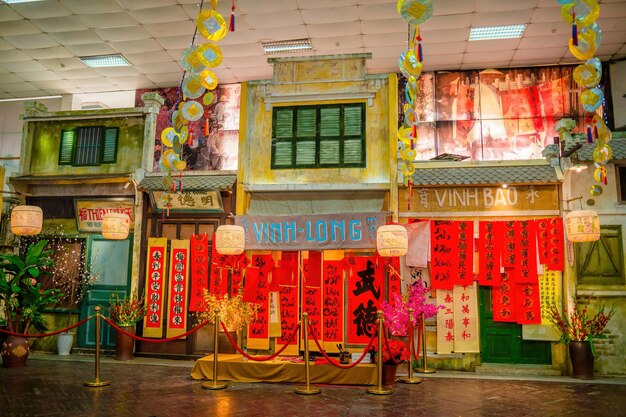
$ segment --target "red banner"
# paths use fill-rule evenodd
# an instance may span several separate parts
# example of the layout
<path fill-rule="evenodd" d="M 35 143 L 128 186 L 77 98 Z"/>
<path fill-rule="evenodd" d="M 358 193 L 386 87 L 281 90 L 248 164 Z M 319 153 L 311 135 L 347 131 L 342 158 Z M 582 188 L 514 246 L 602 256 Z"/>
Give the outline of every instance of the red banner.
<path fill-rule="evenodd" d="M 515 249 L 516 245 L 515 232 L 515 221 L 507 221 L 502 223 L 503 233 L 504 237 L 503 241 L 503 245 L 501 253 L 502 266 L 506 268 L 513 268 L 515 265 Z"/>
<path fill-rule="evenodd" d="M 563 222 L 562 218 L 558 217 L 550 219 L 549 240 L 548 248 L 549 252 L 548 265 L 548 270 L 559 271 L 564 271 L 564 243 Z"/>
<path fill-rule="evenodd" d="M 245 302 L 249 302 L 253 303 L 256 302 L 257 287 L 258 287 L 260 272 L 260 268 L 251 266 L 246 269 L 246 275 L 243 294 L 242 299 Z"/>
<path fill-rule="evenodd" d="M 455 228 L 454 222 L 446 220 L 435 220 L 431 222 L 431 285 L 432 289 L 452 289 L 456 280 L 453 274 L 458 270 L 456 266 L 458 261 L 456 252 L 458 239 L 457 232 Z"/>
<path fill-rule="evenodd" d="M 204 290 L 208 288 L 208 234 L 195 234 L 190 237 L 190 253 L 191 291 L 190 296 L 189 311 L 205 311 L 206 306 L 204 302 Z"/>
<path fill-rule="evenodd" d="M 400 274 L 400 261 L 399 257 L 390 257 L 385 259 L 384 263 L 387 269 L 388 283 L 388 295 L 387 293 L 388 300 L 392 300 L 395 293 L 396 294 L 401 294 L 402 286 L 402 278 Z"/>
<path fill-rule="evenodd" d="M 147 337 L 162 337 L 164 290 L 166 283 L 165 269 L 167 257 L 166 249 L 167 247 L 167 238 L 148 238 L 148 254 L 146 272 L 146 289 L 145 293 L 148 304 L 148 314 L 144 322 L 144 329 L 143 334 Z"/>
<path fill-rule="evenodd" d="M 314 287 L 304 286 L 303 289 L 302 299 L 303 307 L 302 305 L 303 312 L 308 312 L 309 322 L 309 340 L 313 340 L 313 332 L 318 340 L 322 340 L 322 312 L 321 308 L 322 302 L 322 291 L 321 287 Z"/>
<path fill-rule="evenodd" d="M 323 305 L 324 327 L 323 334 L 325 342 L 343 342 L 344 294 L 344 285 L 342 261 L 324 261 L 324 268 Z"/>
<path fill-rule="evenodd" d="M 549 251 L 548 247 L 549 237 L 550 219 L 541 219 L 536 221 L 536 232 L 538 252 L 538 258 L 540 263 L 544 265 L 548 264 L 549 255 Z"/>
<path fill-rule="evenodd" d="M 479 268 L 478 281 L 480 285 L 493 286 L 498 286 L 500 283 L 500 262 L 500 255 L 501 244 L 503 240 L 502 231 L 502 222 L 481 221 L 479 224 L 478 255 L 479 259 Z"/>
<path fill-rule="evenodd" d="M 281 329 L 281 337 L 277 339 L 276 343 L 281 346 L 286 343 L 290 335 L 295 331 L 298 326 L 298 286 L 280 286 L 280 307 Z M 294 337 L 290 344 L 294 345 L 298 343 L 298 337 Z"/>
<path fill-rule="evenodd" d="M 516 284 L 515 286 L 517 305 L 517 324 L 541 324 L 541 307 L 539 285 L 537 284 Z"/>
<path fill-rule="evenodd" d="M 456 277 L 455 285 L 456 284 L 464 286 L 470 285 L 474 282 L 473 265 L 474 241 L 474 226 L 473 221 L 457 221 L 452 223 L 458 228 L 456 234 L 457 237 L 456 242 L 456 255 L 456 272 L 453 268 L 453 278 Z"/>
<path fill-rule="evenodd" d="M 515 266 L 513 270 L 513 282 L 518 283 L 527 283 L 538 284 L 537 267 L 536 241 L 535 232 L 535 222 L 531 220 L 515 221 L 515 236 L 516 240 L 515 251 Z"/>
<path fill-rule="evenodd" d="M 181 334 L 186 331 L 187 317 L 187 299 L 189 264 L 189 240 L 172 240 L 170 250 L 170 274 L 168 290 L 169 297 L 168 308 L 167 337 L 173 337 Z"/>
<path fill-rule="evenodd" d="M 355 266 L 349 276 L 348 285 L 348 308 L 349 314 L 347 330 L 347 343 L 362 344 L 367 343 L 375 333 L 376 329 L 376 313 L 382 300 L 384 267 L 377 268 L 373 257 L 357 257 L 355 260 Z"/>
<path fill-rule="evenodd" d="M 231 276 L 231 280 L 230 297 L 234 297 L 239 293 L 242 288 L 241 289 L 243 279 L 243 275 L 242 273 L 243 269 L 233 269 L 232 272 Z"/>
<path fill-rule="evenodd" d="M 269 335 L 269 285 L 267 276 L 270 263 L 273 267 L 272 255 L 257 255 L 252 257 L 252 264 L 258 268 L 258 279 L 256 289 L 255 303 L 258 304 L 259 308 L 255 319 L 250 322 L 248 326 L 249 329 L 248 334 L 248 338 L 264 339 L 268 339 Z M 248 282 L 245 286 L 248 287 Z"/>
<path fill-rule="evenodd" d="M 494 286 L 492 292 L 493 321 L 508 322 L 516 322 L 517 315 L 516 313 L 515 292 L 513 291 L 511 281 L 508 273 L 501 275 L 501 282 L 499 286 Z"/>
<path fill-rule="evenodd" d="M 306 285 L 312 287 L 321 287 L 322 279 L 322 270 L 321 272 L 322 264 L 322 252 L 316 251 L 308 251 L 308 258 L 303 263 L 303 272 Z"/>

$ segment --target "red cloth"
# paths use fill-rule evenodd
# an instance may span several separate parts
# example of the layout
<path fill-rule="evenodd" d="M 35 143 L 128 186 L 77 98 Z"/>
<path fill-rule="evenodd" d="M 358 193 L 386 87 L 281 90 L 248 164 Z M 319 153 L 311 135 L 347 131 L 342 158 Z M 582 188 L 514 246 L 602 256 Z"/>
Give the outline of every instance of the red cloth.
<path fill-rule="evenodd" d="M 348 279 L 348 310 L 347 343 L 367 343 L 376 331 L 376 313 L 381 304 L 384 287 L 382 278 L 383 274 L 377 271 L 375 260 L 373 257 L 357 257 L 355 260 L 355 265 Z"/>
<path fill-rule="evenodd" d="M 564 242 L 563 221 L 561 217 L 550 218 L 550 226 L 548 230 L 549 241 L 548 244 L 548 269 L 555 271 L 564 271 Z"/>
<path fill-rule="evenodd" d="M 325 342 L 343 342 L 344 304 L 344 275 L 341 261 L 324 261 L 323 266 L 324 279 L 323 294 L 323 313 L 324 319 L 323 334 Z"/>
<path fill-rule="evenodd" d="M 254 303 L 256 300 L 256 291 L 260 277 L 260 269 L 257 267 L 251 267 L 253 266 L 247 268 L 246 273 L 244 288 L 242 299 L 246 302 L 250 302 Z"/>
<path fill-rule="evenodd" d="M 517 307 L 517 324 L 541 324 L 541 309 L 539 285 L 537 284 L 516 284 L 515 286 Z"/>
<path fill-rule="evenodd" d="M 515 248 L 515 264 L 513 277 L 513 281 L 517 283 L 527 283 L 538 284 L 536 244 L 535 229 L 535 222 L 532 220 L 515 221 L 515 237 L 516 241 Z"/>
<path fill-rule="evenodd" d="M 205 311 L 206 306 L 204 302 L 204 290 L 208 288 L 208 278 L 209 264 L 208 247 L 209 243 L 207 234 L 193 234 L 190 239 L 190 260 L 191 286 L 189 311 Z"/>
<path fill-rule="evenodd" d="M 501 281 L 499 286 L 494 286 L 492 292 L 492 298 L 493 320 L 495 322 L 516 322 L 517 318 L 516 306 L 517 306 L 515 299 L 516 293 L 511 286 L 513 285 L 508 273 L 501 275 Z"/>
<path fill-rule="evenodd" d="M 322 252 L 316 251 L 308 251 L 308 258 L 303 263 L 304 275 L 305 281 L 307 286 L 316 287 L 320 287 L 322 280 Z"/>
<path fill-rule="evenodd" d="M 456 257 L 456 268 L 453 269 L 453 277 L 456 277 L 455 284 L 464 286 L 471 285 L 474 279 L 473 269 L 474 253 L 474 225 L 473 221 L 455 221 L 453 223 L 456 228 L 456 244 L 457 246 L 455 251 Z"/>
<path fill-rule="evenodd" d="M 298 286 L 280 286 L 280 301 L 281 337 L 277 339 L 277 345 L 282 345 L 286 343 L 289 337 L 295 330 L 298 326 L 298 312 L 299 308 L 298 303 Z M 298 337 L 294 337 L 290 344 L 293 345 L 298 343 Z"/>
<path fill-rule="evenodd" d="M 454 274 L 458 271 L 456 266 L 458 261 L 456 250 L 458 238 L 455 228 L 454 222 L 447 220 L 432 220 L 431 224 L 431 285 L 432 289 L 452 289 L 455 282 Z"/>
<path fill-rule="evenodd" d="M 493 286 L 498 286 L 500 283 L 501 251 L 501 247 L 503 240 L 503 235 L 502 222 L 482 221 L 479 224 L 479 236 L 477 248 L 479 260 L 479 269 L 478 280 L 480 285 Z"/>

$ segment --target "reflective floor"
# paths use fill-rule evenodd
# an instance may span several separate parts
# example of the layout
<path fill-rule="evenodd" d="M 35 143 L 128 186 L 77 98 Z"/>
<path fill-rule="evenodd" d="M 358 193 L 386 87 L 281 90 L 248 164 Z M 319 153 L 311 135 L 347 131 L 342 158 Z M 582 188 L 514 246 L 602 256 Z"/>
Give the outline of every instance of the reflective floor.
<path fill-rule="evenodd" d="M 305 396 L 294 393 L 295 385 L 258 383 L 229 383 L 227 389 L 216 391 L 201 389 L 202 381 L 192 380 L 189 376 L 193 362 L 147 361 L 139 358 L 124 363 L 107 360 L 102 362 L 101 378 L 110 380 L 111 385 L 99 388 L 83 388 L 83 381 L 94 379 L 93 358 L 63 359 L 51 355 L 44 359 L 30 357 L 26 367 L 17 369 L 0 368 L 0 417 L 64 416 L 177 417 L 224 416 L 351 416 L 366 417 L 370 416 L 515 417 L 581 416 L 586 417 L 626 416 L 626 385 L 623 379 L 605 379 L 585 383 L 565 377 L 547 379 L 521 380 L 492 379 L 488 377 L 473 378 L 474 374 L 453 374 L 441 372 L 426 378 L 423 383 L 415 385 L 396 383 L 393 394 L 381 396 L 369 394 L 363 386 L 319 386 L 322 394 Z"/>

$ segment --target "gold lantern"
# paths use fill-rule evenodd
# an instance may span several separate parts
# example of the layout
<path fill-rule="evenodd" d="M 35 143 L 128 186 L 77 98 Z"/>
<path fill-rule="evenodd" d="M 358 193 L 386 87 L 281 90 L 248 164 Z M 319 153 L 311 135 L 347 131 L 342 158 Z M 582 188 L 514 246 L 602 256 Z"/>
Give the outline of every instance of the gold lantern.
<path fill-rule="evenodd" d="M 120 240 L 125 239 L 129 236 L 130 220 L 128 214 L 113 212 L 109 212 L 103 216 L 101 233 L 105 239 Z"/>
<path fill-rule="evenodd" d="M 566 233 L 569 241 L 574 242 L 589 242 L 598 240 L 600 237 L 600 223 L 598 215 L 595 211 L 587 210 L 575 210 L 567 214 L 565 218 Z"/>
<path fill-rule="evenodd" d="M 215 247 L 218 254 L 227 255 L 239 255 L 244 251 L 245 245 L 245 232 L 243 227 L 236 225 L 220 225 L 215 232 Z"/>
<path fill-rule="evenodd" d="M 385 225 L 377 228 L 377 236 L 376 240 L 377 244 L 377 250 L 380 256 L 387 257 L 398 256 L 402 256 L 406 254 L 408 249 L 408 234 L 406 228 L 400 225 Z"/>
<path fill-rule="evenodd" d="M 43 213 L 41 208 L 36 206 L 22 205 L 14 207 L 11 213 L 10 225 L 12 233 L 16 235 L 36 235 L 40 233 L 42 229 L 43 219 Z"/>

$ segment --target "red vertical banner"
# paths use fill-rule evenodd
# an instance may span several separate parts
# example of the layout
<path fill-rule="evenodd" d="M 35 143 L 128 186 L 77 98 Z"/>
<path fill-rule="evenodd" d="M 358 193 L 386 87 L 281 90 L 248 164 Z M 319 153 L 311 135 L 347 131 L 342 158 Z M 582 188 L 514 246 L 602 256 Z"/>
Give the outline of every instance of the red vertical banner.
<path fill-rule="evenodd" d="M 555 271 L 564 271 L 564 244 L 563 221 L 561 217 L 549 218 L 549 226 L 548 233 L 549 238 L 548 247 L 548 269 Z"/>
<path fill-rule="evenodd" d="M 502 262 L 502 266 L 506 268 L 513 268 L 515 265 L 515 250 L 516 244 L 515 227 L 516 221 L 506 221 L 502 223 L 503 231 L 503 236 L 502 257 L 501 255 Z"/>
<path fill-rule="evenodd" d="M 540 264 L 547 265 L 549 261 L 549 248 L 548 250 L 549 235 L 550 219 L 540 219 L 536 221 L 536 234 L 538 253 L 538 257 Z"/>
<path fill-rule="evenodd" d="M 325 342 L 343 342 L 344 292 L 344 274 L 341 261 L 324 261 L 323 265 L 323 315 L 324 319 L 323 324 L 323 333 Z"/>
<path fill-rule="evenodd" d="M 457 237 L 454 234 L 454 226 L 452 221 L 444 220 L 434 220 L 431 224 L 431 285 L 432 289 L 452 289 L 455 281 L 454 275 L 457 270 L 457 259 L 454 259 L 455 254 Z"/>
<path fill-rule="evenodd" d="M 281 335 L 276 342 L 281 347 L 287 342 L 289 338 L 298 327 L 298 286 L 281 286 L 279 294 L 281 329 Z M 294 346 L 294 349 L 287 348 L 284 353 L 293 354 L 293 350 L 297 354 L 298 339 L 297 334 L 291 341 L 290 345 Z"/>
<path fill-rule="evenodd" d="M 188 304 L 187 296 L 189 273 L 189 264 L 190 242 L 187 240 L 172 240 L 170 247 L 170 273 L 168 287 L 168 319 L 166 331 L 166 338 L 178 336 L 186 332 L 187 320 L 187 308 Z"/>
<path fill-rule="evenodd" d="M 146 337 L 154 337 L 158 338 L 162 337 L 164 295 L 165 293 L 164 288 L 166 284 L 166 274 L 165 270 L 167 258 L 167 238 L 148 238 L 148 252 L 146 270 L 146 283 L 145 292 L 148 305 L 148 313 L 143 326 L 143 335 Z"/>
<path fill-rule="evenodd" d="M 255 301 L 259 308 L 255 319 L 250 322 L 248 326 L 248 347 L 254 349 L 269 349 L 269 291 L 268 274 L 273 268 L 273 262 L 272 255 L 257 255 L 252 257 L 252 265 L 259 268 L 258 281 L 257 281 Z"/>
<path fill-rule="evenodd" d="M 209 255 L 208 250 L 209 243 L 207 234 L 195 234 L 190 237 L 190 261 L 191 289 L 190 296 L 189 311 L 205 311 L 204 294 L 204 290 L 208 288 Z"/>
<path fill-rule="evenodd" d="M 539 285 L 527 283 L 528 284 L 516 284 L 515 286 L 517 305 L 517 324 L 541 324 L 541 305 Z"/>
<path fill-rule="evenodd" d="M 500 270 L 501 266 L 500 257 L 500 251 L 502 240 L 502 222 L 483 221 L 485 222 L 479 222 L 479 237 L 477 245 L 479 264 L 479 269 L 478 280 L 480 285 L 492 286 L 496 286 L 500 284 Z"/>
<path fill-rule="evenodd" d="M 400 261 L 399 257 L 390 257 L 385 259 L 385 265 L 387 269 L 388 283 L 388 295 L 387 293 L 388 300 L 392 300 L 395 294 L 401 294 L 402 286 L 402 278 L 400 274 Z"/>
<path fill-rule="evenodd" d="M 322 283 L 322 252 L 316 251 L 309 251 L 307 259 L 303 261 L 303 272 L 306 285 L 312 287 L 321 287 Z"/>
<path fill-rule="evenodd" d="M 311 342 L 313 340 L 313 334 L 321 342 L 323 338 L 322 335 L 322 313 L 321 309 L 322 303 L 322 287 L 312 287 L 304 285 L 303 287 L 302 302 L 302 311 L 308 313 L 309 321 L 309 333 L 308 337 Z M 309 348 L 318 351 L 317 347 L 314 343 L 310 343 Z"/>
<path fill-rule="evenodd" d="M 512 282 L 508 273 L 501 275 L 501 281 L 499 286 L 494 286 L 492 290 L 492 298 L 493 320 L 494 322 L 498 321 L 503 322 L 516 322 L 517 313 L 516 312 L 515 293 Z"/>
<path fill-rule="evenodd" d="M 246 274 L 243 293 L 242 301 L 254 303 L 256 300 L 256 290 L 258 286 L 259 279 L 260 273 L 260 268 L 251 266 L 246 269 Z"/>
<path fill-rule="evenodd" d="M 355 259 L 355 266 L 351 271 L 348 281 L 348 310 L 347 343 L 362 344 L 367 343 L 376 332 L 376 322 L 377 318 L 376 313 L 382 301 L 383 285 L 382 278 L 383 274 L 377 272 L 376 264 L 373 257 L 359 257 Z"/>
<path fill-rule="evenodd" d="M 233 269 L 232 271 L 231 278 L 230 297 L 234 297 L 239 293 L 242 288 L 243 274 L 243 269 Z"/>
<path fill-rule="evenodd" d="M 513 270 L 513 281 L 517 283 L 527 283 L 538 284 L 536 244 L 535 229 L 535 222 L 531 220 L 516 221 L 515 228 L 516 243 L 515 248 L 515 267 Z"/>
<path fill-rule="evenodd" d="M 474 254 L 474 225 L 473 221 L 458 221 L 453 223 L 457 228 L 456 250 L 455 250 L 457 258 L 456 279 L 456 284 L 464 286 L 471 285 L 474 279 L 473 268 Z"/>

